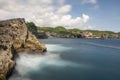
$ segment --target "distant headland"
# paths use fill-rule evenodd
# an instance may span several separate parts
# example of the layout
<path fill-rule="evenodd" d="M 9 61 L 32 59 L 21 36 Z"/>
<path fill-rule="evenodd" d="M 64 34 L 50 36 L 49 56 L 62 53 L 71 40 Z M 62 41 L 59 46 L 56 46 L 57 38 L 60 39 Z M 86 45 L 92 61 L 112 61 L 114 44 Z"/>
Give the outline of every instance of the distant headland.
<path fill-rule="evenodd" d="M 33 22 L 28 22 L 26 23 L 29 30 L 39 38 L 47 38 L 51 37 L 62 38 L 91 38 L 100 39 L 115 38 L 120 38 L 120 32 L 116 33 L 111 31 L 106 31 L 92 30 L 81 30 L 76 28 L 74 29 L 67 29 L 61 26 L 58 26 L 54 28 L 52 27 L 40 27 L 36 26 Z"/>

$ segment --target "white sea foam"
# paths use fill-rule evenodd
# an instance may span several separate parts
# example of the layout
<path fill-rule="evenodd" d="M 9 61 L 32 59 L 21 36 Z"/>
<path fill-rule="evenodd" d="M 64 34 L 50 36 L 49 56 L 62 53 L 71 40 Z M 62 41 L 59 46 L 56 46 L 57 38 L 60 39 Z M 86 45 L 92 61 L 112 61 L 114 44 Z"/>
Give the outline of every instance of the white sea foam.
<path fill-rule="evenodd" d="M 48 51 L 50 52 L 53 51 L 57 51 L 58 52 L 68 50 L 72 48 L 73 47 L 65 47 L 60 44 L 54 44 L 56 45 L 51 44 L 47 44 L 46 46 Z"/>
<path fill-rule="evenodd" d="M 16 69 L 17 71 L 21 77 L 21 78 L 17 77 L 16 78 L 14 77 L 15 78 L 11 77 L 10 80 L 16 79 L 14 80 L 21 80 L 19 79 L 23 80 L 30 80 L 28 79 L 24 79 L 24 76 L 27 76 L 28 72 L 32 70 L 35 71 L 39 70 L 37 69 L 41 70 L 46 67 L 50 66 L 62 68 L 67 66 L 71 67 L 75 67 L 79 66 L 79 64 L 72 62 L 63 60 L 60 56 L 60 54 L 51 53 L 51 51 L 61 51 L 70 49 L 71 48 L 64 47 L 60 45 L 47 45 L 48 52 L 46 53 L 48 54 L 42 55 L 34 54 L 30 54 L 27 52 L 25 52 L 19 53 L 19 58 L 16 59 L 16 64 L 17 62 Z M 22 78 L 23 77 L 23 79 Z"/>
<path fill-rule="evenodd" d="M 27 75 L 27 71 L 28 72 L 32 70 L 34 70 L 34 71 L 39 69 L 40 70 L 41 70 L 45 67 L 49 66 L 60 67 L 66 67 L 67 66 L 76 67 L 80 64 L 78 64 L 71 62 L 63 60 L 62 60 L 58 54 L 48 54 L 41 56 L 43 57 L 39 56 L 36 56 L 28 54 L 23 54 L 25 55 L 21 54 L 19 59 L 16 60 L 17 64 L 16 66 L 16 70 L 21 74 L 19 75 Z"/>

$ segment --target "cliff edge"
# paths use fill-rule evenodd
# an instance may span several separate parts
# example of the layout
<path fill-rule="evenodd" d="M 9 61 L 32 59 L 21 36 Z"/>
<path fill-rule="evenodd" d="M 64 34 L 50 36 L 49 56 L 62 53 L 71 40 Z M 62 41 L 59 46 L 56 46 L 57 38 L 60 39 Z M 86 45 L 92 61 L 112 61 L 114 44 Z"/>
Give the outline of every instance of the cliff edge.
<path fill-rule="evenodd" d="M 16 52 L 27 50 L 36 51 L 36 50 L 41 52 L 45 52 L 46 50 L 46 49 L 45 45 L 38 40 L 31 32 L 27 29 L 25 21 L 23 18 L 15 18 L 17 19 L 13 19 L 2 21 L 0 21 L 0 80 L 6 80 L 6 77 L 10 74 L 12 70 L 15 66 L 15 61 L 13 59 L 14 57 Z"/>

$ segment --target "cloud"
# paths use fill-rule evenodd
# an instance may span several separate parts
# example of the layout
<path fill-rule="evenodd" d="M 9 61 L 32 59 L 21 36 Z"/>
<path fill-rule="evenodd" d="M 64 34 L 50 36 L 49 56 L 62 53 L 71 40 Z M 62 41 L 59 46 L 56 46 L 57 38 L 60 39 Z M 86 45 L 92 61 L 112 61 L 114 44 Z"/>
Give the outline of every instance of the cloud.
<path fill-rule="evenodd" d="M 64 6 L 63 6 L 59 8 L 58 7 L 57 13 L 60 14 L 66 14 L 71 11 L 71 5 L 66 5 Z"/>
<path fill-rule="evenodd" d="M 65 0 L 57 0 L 57 1 L 60 5 L 60 6 L 64 5 Z"/>
<path fill-rule="evenodd" d="M 82 0 L 83 5 L 84 4 L 88 3 L 95 4 L 97 3 L 97 0 Z"/>
<path fill-rule="evenodd" d="M 57 0 L 57 3 L 56 0 L 11 0 L 13 1 L 7 0 L 0 0 L 0 15 L 1 13 L 0 19 L 5 19 L 21 17 L 26 19 L 27 21 L 31 21 L 35 22 L 38 26 L 53 26 L 51 27 L 59 26 L 63 26 L 67 28 L 77 28 L 84 29 L 83 25 L 85 25 L 88 21 L 90 17 L 88 15 L 84 14 L 83 13 L 81 17 L 79 17 L 79 16 L 75 18 L 73 18 L 73 16 L 69 14 L 71 12 L 72 8 L 73 7 L 69 4 L 64 4 L 65 0 Z M 95 3 L 94 0 L 89 0 L 94 3 Z"/>
<path fill-rule="evenodd" d="M 89 20 L 89 16 L 84 14 L 82 15 L 83 17 L 83 22 L 85 23 Z"/>

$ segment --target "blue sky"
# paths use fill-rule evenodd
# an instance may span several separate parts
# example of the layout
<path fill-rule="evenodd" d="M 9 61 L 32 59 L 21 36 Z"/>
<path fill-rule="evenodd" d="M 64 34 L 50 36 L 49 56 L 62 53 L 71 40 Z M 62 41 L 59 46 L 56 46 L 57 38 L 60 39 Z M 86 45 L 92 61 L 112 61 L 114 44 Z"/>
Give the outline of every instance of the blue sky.
<path fill-rule="evenodd" d="M 107 30 L 111 31 L 120 32 L 120 0 L 0 0 L 0 20 L 15 18 L 24 18 L 27 20 L 25 21 L 30 21 L 34 22 L 37 26 L 49 26 L 53 27 L 58 26 L 63 26 L 67 28 L 71 28 L 88 29 L 103 30 Z"/>
<path fill-rule="evenodd" d="M 69 13 L 72 15 L 74 15 L 74 17 L 78 16 L 83 13 L 84 13 L 90 16 L 90 19 L 88 23 L 94 26 L 94 29 L 104 30 L 119 31 L 120 31 L 120 0 L 97 0 L 97 2 L 95 3 L 86 3 L 82 4 L 81 1 L 82 0 L 73 0 L 75 1 L 71 0 L 67 0 L 66 3 L 66 4 L 70 4 L 74 7 L 72 7 L 72 11 Z"/>

